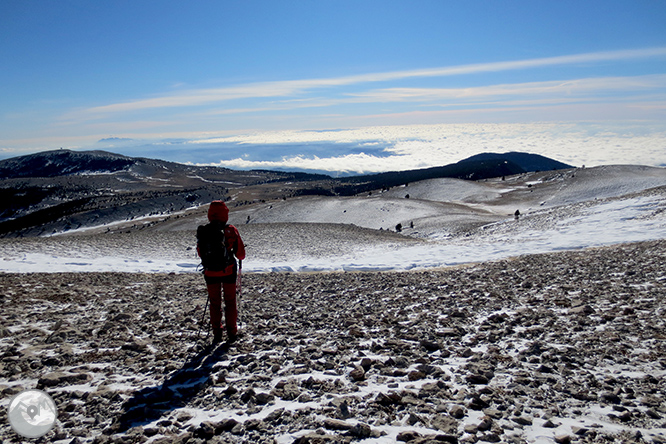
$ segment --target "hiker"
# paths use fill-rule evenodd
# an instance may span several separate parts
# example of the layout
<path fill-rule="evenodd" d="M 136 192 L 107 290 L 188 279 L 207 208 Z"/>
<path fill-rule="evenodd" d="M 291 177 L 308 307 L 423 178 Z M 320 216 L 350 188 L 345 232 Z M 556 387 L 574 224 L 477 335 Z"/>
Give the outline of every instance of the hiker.
<path fill-rule="evenodd" d="M 238 336 L 237 318 L 236 282 L 239 271 L 239 265 L 236 259 L 242 262 L 245 257 L 245 248 L 237 228 L 232 225 L 227 224 L 229 211 L 225 203 L 221 201 L 213 201 L 210 205 L 208 212 L 209 224 L 199 226 L 197 230 L 197 253 L 202 258 L 203 272 L 207 288 L 210 306 L 210 317 L 214 335 L 213 342 L 216 344 L 222 341 L 222 330 L 226 324 L 227 342 L 234 342 Z M 224 300 L 224 324 L 222 320 L 222 296 Z"/>

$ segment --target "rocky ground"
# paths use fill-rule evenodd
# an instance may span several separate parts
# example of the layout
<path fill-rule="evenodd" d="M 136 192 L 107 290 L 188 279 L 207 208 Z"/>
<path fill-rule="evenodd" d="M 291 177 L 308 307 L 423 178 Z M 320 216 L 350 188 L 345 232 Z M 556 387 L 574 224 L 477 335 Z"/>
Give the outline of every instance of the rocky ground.
<path fill-rule="evenodd" d="M 69 273 L 1 275 L 0 390 L 5 408 L 11 395 L 29 388 L 42 388 L 55 399 L 59 418 L 53 430 L 35 442 L 84 443 L 217 443 L 450 442 L 665 443 L 666 437 L 666 240 L 571 252 L 537 255 L 442 270 L 392 273 L 261 273 L 244 275 L 241 309 L 242 336 L 236 344 L 203 350 L 206 328 L 200 325 L 206 293 L 200 274 Z M 0 427 L 2 442 L 22 442 L 3 418 Z"/>

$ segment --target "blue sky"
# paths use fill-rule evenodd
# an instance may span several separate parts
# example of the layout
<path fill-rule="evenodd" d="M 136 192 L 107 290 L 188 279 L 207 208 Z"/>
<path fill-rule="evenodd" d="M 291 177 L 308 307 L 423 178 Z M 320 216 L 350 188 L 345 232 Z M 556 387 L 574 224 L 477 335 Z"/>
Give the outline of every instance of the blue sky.
<path fill-rule="evenodd" d="M 525 124 L 565 123 L 547 130 L 551 146 L 536 148 L 550 155 L 553 145 L 569 139 L 569 146 L 561 152 L 575 152 L 583 137 L 619 137 L 627 142 L 625 153 L 628 161 L 635 157 L 631 136 L 650 138 L 652 152 L 666 151 L 666 1 L 539 1 L 345 1 L 56 1 L 3 0 L 0 4 L 0 157 L 63 147 L 77 149 L 103 148 L 129 154 L 238 167 L 267 166 L 290 168 L 289 159 L 339 159 L 323 169 L 335 170 L 368 147 L 364 161 L 390 158 L 407 165 L 395 150 L 397 141 L 421 140 L 424 153 L 434 153 L 424 143 L 467 132 L 458 125 L 489 125 L 446 156 L 440 145 L 440 157 L 422 157 L 415 165 L 437 164 L 466 154 L 463 144 L 471 156 L 498 137 L 516 141 L 521 133 L 526 141 L 544 132 L 543 125 L 530 134 Z M 354 129 L 344 140 L 321 136 L 321 130 Z M 430 125 L 427 137 L 414 135 L 411 125 Z M 618 162 L 622 157 L 604 159 L 596 153 L 591 162 Z M 390 163 L 369 167 L 364 170 L 393 168 Z M 512 150 L 519 145 L 506 143 L 502 147 Z M 666 164 L 661 156 L 651 163 Z"/>

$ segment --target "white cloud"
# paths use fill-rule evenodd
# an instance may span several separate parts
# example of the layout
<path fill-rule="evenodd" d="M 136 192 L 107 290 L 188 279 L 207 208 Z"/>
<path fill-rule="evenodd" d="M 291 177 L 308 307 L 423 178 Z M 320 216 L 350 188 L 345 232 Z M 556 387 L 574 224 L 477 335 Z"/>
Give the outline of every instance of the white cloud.
<path fill-rule="evenodd" d="M 666 75 L 645 75 L 647 76 L 625 77 L 590 78 L 570 80 L 503 84 L 478 87 L 454 88 L 393 88 L 381 89 L 349 95 L 371 102 L 410 101 L 473 100 L 495 98 L 506 96 L 521 97 L 550 97 L 560 100 L 571 99 L 592 94 L 649 90 L 666 88 Z"/>
<path fill-rule="evenodd" d="M 514 61 L 497 62 L 425 69 L 354 75 L 334 78 L 309 79 L 253 83 L 220 88 L 196 89 L 150 98 L 116 103 L 89 108 L 75 115 L 79 118 L 93 118 L 108 114 L 163 108 L 199 106 L 241 99 L 272 98 L 279 97 L 294 97 L 317 89 L 360 84 L 393 81 L 417 78 L 464 75 L 476 73 L 508 71 L 562 65 L 661 57 L 666 56 L 666 47 L 645 49 L 601 52 Z"/>
<path fill-rule="evenodd" d="M 322 171 L 361 174 L 388 171 L 395 169 L 398 156 L 379 157 L 363 153 L 321 158 L 317 156 L 309 157 L 299 155 L 290 157 L 286 157 L 279 161 L 251 161 L 240 158 L 220 162 L 212 165 L 230 168 L 245 169 L 270 169 L 293 170 L 315 170 Z M 429 166 L 409 156 L 403 156 L 401 169 L 415 169 Z"/>

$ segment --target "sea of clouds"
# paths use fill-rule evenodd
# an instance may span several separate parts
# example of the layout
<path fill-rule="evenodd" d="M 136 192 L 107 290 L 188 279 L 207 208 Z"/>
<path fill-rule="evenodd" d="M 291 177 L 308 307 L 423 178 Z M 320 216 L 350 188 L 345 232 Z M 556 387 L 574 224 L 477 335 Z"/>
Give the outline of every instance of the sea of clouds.
<path fill-rule="evenodd" d="M 102 148 L 126 155 L 148 157 L 200 165 L 212 165 L 236 169 L 270 169 L 274 170 L 320 172 L 332 175 L 362 174 L 424 168 L 451 164 L 479 153 L 517 151 L 538 154 L 578 167 L 618 164 L 666 166 L 666 126 L 652 123 L 611 124 L 604 123 L 454 124 L 394 126 L 382 126 L 329 130 L 311 130 L 260 132 L 231 136 L 150 141 L 108 139 L 97 144 Z"/>

